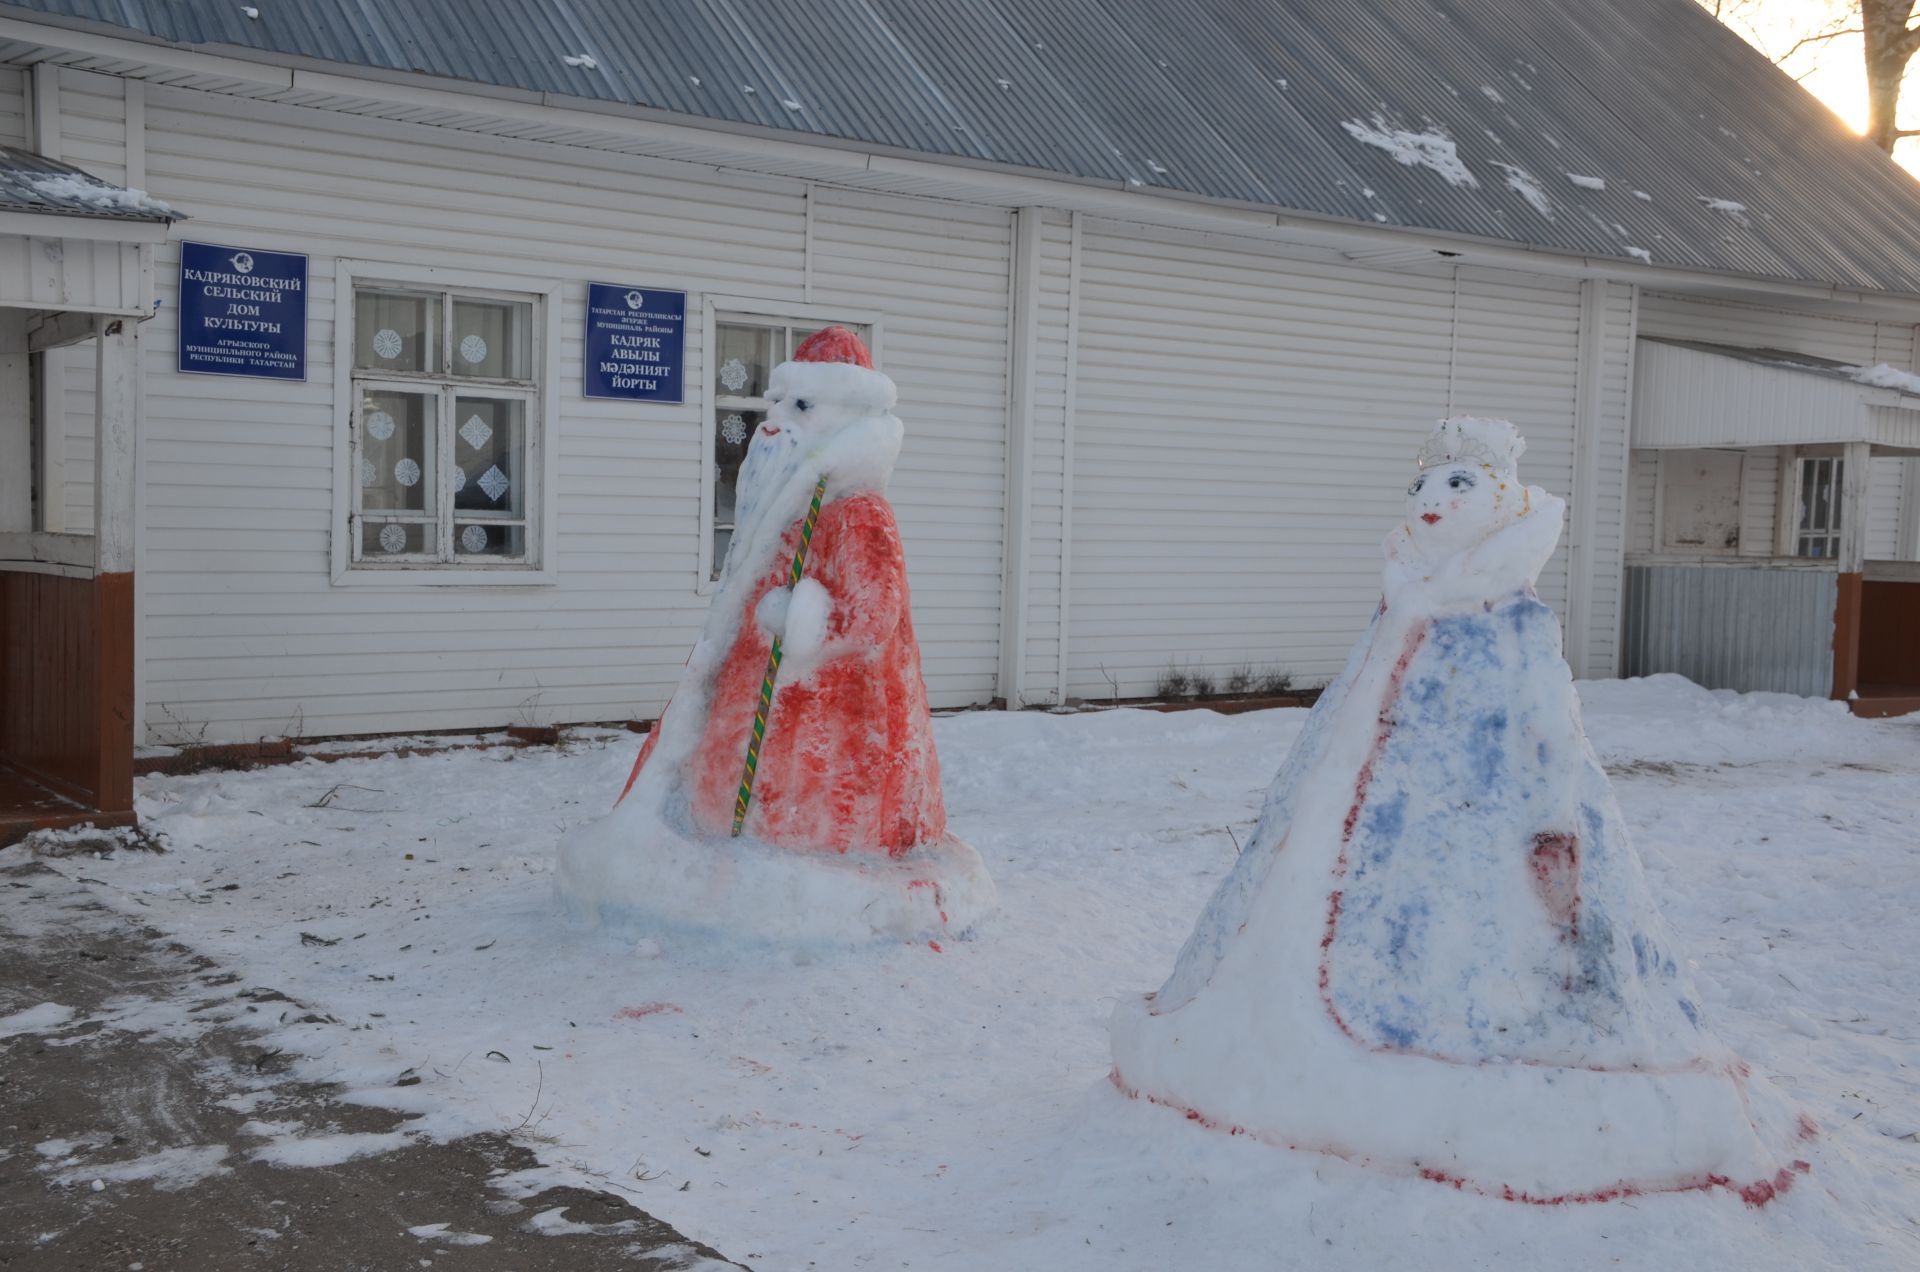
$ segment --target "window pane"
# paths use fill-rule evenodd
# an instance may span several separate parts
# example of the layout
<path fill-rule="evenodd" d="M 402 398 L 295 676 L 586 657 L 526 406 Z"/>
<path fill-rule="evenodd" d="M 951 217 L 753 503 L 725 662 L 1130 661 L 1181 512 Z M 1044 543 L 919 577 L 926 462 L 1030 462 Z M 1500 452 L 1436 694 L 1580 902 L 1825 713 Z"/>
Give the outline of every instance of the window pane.
<path fill-rule="evenodd" d="M 526 458 L 525 429 L 526 403 L 522 400 L 461 395 L 456 398 L 453 483 L 455 512 L 477 518 L 523 519 L 526 515 Z"/>
<path fill-rule="evenodd" d="M 716 326 L 716 385 L 718 394 L 735 397 L 760 397 L 764 395 L 768 373 L 775 360 L 775 330 L 763 327 L 725 323 Z"/>
<path fill-rule="evenodd" d="M 428 393 L 410 393 L 363 389 L 360 393 L 356 437 L 362 510 L 371 511 L 404 511 L 431 514 L 436 508 L 437 477 L 436 457 L 438 397 Z"/>
<path fill-rule="evenodd" d="M 522 558 L 525 554 L 525 530 L 523 524 L 467 523 L 455 522 L 455 543 L 456 557 Z"/>
<path fill-rule="evenodd" d="M 361 557 L 366 560 L 432 554 L 431 542 L 434 527 L 431 523 L 388 521 L 364 517 L 361 524 Z"/>
<path fill-rule="evenodd" d="M 712 577 L 718 577 L 735 518 L 738 473 L 747 451 L 748 443 L 764 417 L 764 412 L 717 408 L 714 441 L 714 524 L 716 532 Z"/>
<path fill-rule="evenodd" d="M 355 366 L 365 370 L 438 373 L 440 352 L 439 319 L 441 302 L 438 294 L 367 290 L 355 292 Z"/>
<path fill-rule="evenodd" d="M 455 298 L 453 306 L 452 370 L 454 374 L 524 380 L 532 379 L 532 306 L 529 302 L 465 299 Z"/>

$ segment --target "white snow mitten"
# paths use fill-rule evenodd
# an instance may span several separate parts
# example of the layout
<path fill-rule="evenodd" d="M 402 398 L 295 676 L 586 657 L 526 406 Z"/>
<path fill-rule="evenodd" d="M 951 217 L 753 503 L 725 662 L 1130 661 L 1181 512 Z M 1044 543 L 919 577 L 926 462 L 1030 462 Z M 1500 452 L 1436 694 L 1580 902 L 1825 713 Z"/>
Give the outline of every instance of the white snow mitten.
<path fill-rule="evenodd" d="M 802 578 L 791 590 L 791 598 L 784 615 L 783 658 L 804 664 L 817 660 L 826 642 L 828 620 L 832 606 L 831 596 L 820 582 L 810 578 Z"/>
<path fill-rule="evenodd" d="M 780 587 L 769 590 L 761 599 L 755 609 L 755 620 L 762 631 L 772 638 L 782 637 L 787 624 L 792 593 L 792 588 Z"/>

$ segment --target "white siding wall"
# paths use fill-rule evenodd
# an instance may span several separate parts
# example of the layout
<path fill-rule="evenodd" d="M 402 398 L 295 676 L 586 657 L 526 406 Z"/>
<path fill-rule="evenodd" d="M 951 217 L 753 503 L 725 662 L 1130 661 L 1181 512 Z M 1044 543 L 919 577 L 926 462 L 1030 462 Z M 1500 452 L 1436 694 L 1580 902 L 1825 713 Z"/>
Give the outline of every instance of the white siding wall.
<path fill-rule="evenodd" d="M 903 457 L 889 491 L 907 547 L 914 618 L 930 694 L 936 706 L 985 702 L 996 693 L 1006 478 L 1006 428 L 1012 214 L 1005 210 L 822 188 L 816 190 L 813 279 L 815 303 L 881 310 L 884 315 L 884 367 L 900 386 L 898 413 L 907 428 Z"/>
<path fill-rule="evenodd" d="M 699 405 L 704 364 L 696 319 L 707 294 L 800 302 L 808 297 L 807 189 L 803 184 L 154 87 L 148 95 L 147 166 L 152 191 L 193 213 L 192 238 L 312 255 L 307 380 L 304 384 L 174 374 L 176 251 L 160 253 L 163 306 L 147 332 L 146 692 L 151 736 L 235 739 L 302 729 L 307 735 L 655 715 L 671 690 L 707 602 L 695 590 L 706 432 Z M 334 262 L 340 256 L 563 281 L 555 587 L 362 589 L 331 586 Z M 999 563 L 1009 214 L 924 201 L 818 191 L 813 216 L 813 301 L 883 314 L 885 368 L 900 382 L 908 439 L 895 485 L 930 687 L 937 705 L 981 701 L 992 692 Z M 590 402 L 579 397 L 584 284 L 591 279 L 689 290 L 688 406 Z"/>
<path fill-rule="evenodd" d="M 25 146 L 29 143 L 27 119 L 28 72 L 22 68 L 0 67 L 0 144 Z"/>
<path fill-rule="evenodd" d="M 1913 329 L 1907 325 L 1793 312 L 1725 301 L 1698 299 L 1648 291 L 1640 301 L 1639 334 L 1755 348 L 1773 348 L 1864 365 L 1885 361 L 1907 370 L 1913 367 Z"/>
<path fill-rule="evenodd" d="M 1378 540 L 1399 516 L 1415 450 L 1434 419 L 1448 411 L 1514 418 L 1529 439 L 1524 475 L 1562 494 L 1571 488 L 1580 306 L 1576 283 L 1486 271 L 1390 273 L 1296 256 L 1256 243 L 1089 221 L 1083 246 L 1077 420 L 1074 440 L 1069 675 L 1073 695 L 1147 694 L 1170 666 L 1218 673 L 1243 664 L 1287 671 L 1306 684 L 1333 676 L 1379 597 Z M 1564 547 L 1541 579 L 1542 597 L 1563 608 L 1567 583 Z M 1611 392 L 1609 410 L 1622 411 L 1623 387 Z M 1610 540 L 1619 540 L 1617 495 Z"/>
<path fill-rule="evenodd" d="M 1629 510 L 1628 517 L 1627 550 L 1631 554 L 1650 553 L 1657 549 L 1659 529 L 1656 523 L 1656 498 L 1659 476 L 1659 451 L 1635 449 L 1631 454 L 1628 488 Z"/>
<path fill-rule="evenodd" d="M 1462 270 L 1459 279 L 1454 373 L 1449 413 L 1507 418 L 1514 422 L 1528 442 L 1520 469 L 1524 480 L 1569 500 L 1574 487 L 1574 444 L 1580 327 L 1580 292 L 1577 283 L 1528 275 Z M 1539 597 L 1564 615 L 1569 584 L 1567 536 L 1563 533 L 1560 546 L 1538 579 Z"/>
<path fill-rule="evenodd" d="M 1902 520 L 1902 499 L 1905 491 L 1908 467 L 1914 460 L 1881 455 L 1871 461 L 1868 498 L 1869 504 L 1866 553 L 1869 560 L 1911 559 L 1912 546 L 1899 543 Z"/>
<path fill-rule="evenodd" d="M 1778 499 L 1781 453 L 1777 447 L 1751 448 L 1745 452 L 1742 470 L 1740 556 L 1772 556 L 1777 554 Z"/>
<path fill-rule="evenodd" d="M 127 145 L 124 81 L 117 77 L 61 68 L 57 71 L 60 107 L 62 159 L 114 184 L 125 184 Z M 68 531 L 92 533 L 95 390 L 95 350 L 90 343 L 63 350 L 65 419 L 64 477 L 66 522 Z"/>

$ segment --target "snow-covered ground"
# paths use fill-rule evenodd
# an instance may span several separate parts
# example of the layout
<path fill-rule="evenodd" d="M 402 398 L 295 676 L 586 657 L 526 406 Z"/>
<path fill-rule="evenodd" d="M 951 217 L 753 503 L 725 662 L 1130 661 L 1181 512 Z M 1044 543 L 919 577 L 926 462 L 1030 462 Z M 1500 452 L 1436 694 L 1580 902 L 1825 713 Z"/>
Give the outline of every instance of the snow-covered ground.
<path fill-rule="evenodd" d="M 615 1186 L 680 1230 L 758 1268 L 1048 1269 L 1493 1267 L 1910 1268 L 1920 1261 L 1920 755 L 1920 722 L 1858 722 L 1833 703 L 1706 691 L 1666 677 L 1581 685 L 1590 733 L 1610 768 L 1639 847 L 1720 1035 L 1819 1121 L 1809 1179 L 1761 1211 L 1719 1192 L 1555 1208 L 1525 1207 L 1213 1133 L 1113 1090 L 1106 1022 L 1117 996 L 1156 987 L 1237 848 L 1304 713 L 971 713 L 936 722 L 953 829 L 980 849 L 1000 888 L 1003 908 L 971 941 L 795 955 L 763 948 L 618 943 L 561 926 L 550 896 L 553 847 L 562 830 L 604 813 L 642 739 L 602 735 L 567 751 L 498 749 L 160 778 L 141 783 L 140 815 L 170 850 L 83 863 L 100 896 L 242 974 L 338 1019 L 290 1027 L 273 1041 L 308 1057 L 302 1075 L 342 1082 L 369 1102 L 419 1111 L 433 1134 L 517 1129 L 548 1164 L 536 1181 Z"/>

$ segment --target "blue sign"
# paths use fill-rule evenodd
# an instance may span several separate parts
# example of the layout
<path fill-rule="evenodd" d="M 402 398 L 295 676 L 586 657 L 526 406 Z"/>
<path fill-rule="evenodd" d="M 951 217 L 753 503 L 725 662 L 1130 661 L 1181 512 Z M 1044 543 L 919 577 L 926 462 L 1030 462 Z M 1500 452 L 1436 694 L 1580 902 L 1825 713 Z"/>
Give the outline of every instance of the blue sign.
<path fill-rule="evenodd" d="M 181 245 L 180 306 L 177 366 L 183 372 L 305 381 L 308 257 L 304 255 L 250 250 L 184 241 Z"/>
<path fill-rule="evenodd" d="M 684 292 L 589 283 L 584 352 L 584 397 L 671 403 L 682 403 L 686 299 Z"/>

